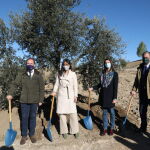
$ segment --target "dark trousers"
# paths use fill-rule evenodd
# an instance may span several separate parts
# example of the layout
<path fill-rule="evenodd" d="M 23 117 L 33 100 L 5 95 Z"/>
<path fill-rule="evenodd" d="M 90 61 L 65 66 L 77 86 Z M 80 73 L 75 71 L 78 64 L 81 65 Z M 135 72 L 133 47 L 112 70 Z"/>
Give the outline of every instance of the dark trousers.
<path fill-rule="evenodd" d="M 29 136 L 33 136 L 35 134 L 36 122 L 36 115 L 38 104 L 31 104 L 21 103 L 21 136 L 27 136 L 28 132 L 28 128 L 29 130 Z"/>
<path fill-rule="evenodd" d="M 140 128 L 144 131 L 146 131 L 147 127 L 147 111 L 148 103 L 140 103 L 139 112 L 140 112 L 141 122 L 141 127 Z"/>
<path fill-rule="evenodd" d="M 143 90 L 140 95 L 140 99 L 139 110 L 141 121 L 141 128 L 140 126 L 141 130 L 146 131 L 147 127 L 147 110 L 148 106 L 150 103 L 150 101 L 147 97 L 147 92 Z"/>

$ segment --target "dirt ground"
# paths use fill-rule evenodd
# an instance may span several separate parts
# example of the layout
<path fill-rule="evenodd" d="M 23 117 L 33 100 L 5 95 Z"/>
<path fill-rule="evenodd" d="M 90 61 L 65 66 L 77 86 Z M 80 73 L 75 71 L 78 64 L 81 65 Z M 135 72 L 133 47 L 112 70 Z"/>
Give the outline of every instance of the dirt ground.
<path fill-rule="evenodd" d="M 16 139 L 12 147 L 8 148 L 4 147 L 4 135 L 2 139 L 1 137 L 0 146 L 0 150 L 38 150 L 36 149 L 43 150 L 48 150 L 52 149 L 59 150 L 88 150 L 104 150 L 102 149 L 109 150 L 149 150 L 150 144 L 150 133 L 148 132 L 147 134 L 143 135 L 136 132 L 135 132 L 134 128 L 130 127 L 131 124 L 128 124 L 128 125 L 124 132 L 120 132 L 116 130 L 115 134 L 112 136 L 107 135 L 103 137 L 101 136 L 100 135 L 100 124 L 101 120 L 97 121 L 97 119 L 93 119 L 93 130 L 86 130 L 83 124 L 82 119 L 84 116 L 80 115 L 79 117 L 80 131 L 80 135 L 78 139 L 75 139 L 73 135 L 69 135 L 67 139 L 63 139 L 63 138 L 59 133 L 57 126 L 58 125 L 53 125 L 51 128 L 52 138 L 53 136 L 53 142 L 49 141 L 44 135 L 45 134 L 39 134 L 37 135 L 38 139 L 38 141 L 36 144 L 32 144 L 29 138 L 26 144 L 22 146 L 19 144 L 20 140 L 20 133 L 19 129 L 16 128 L 19 121 L 19 117 L 18 119 L 13 119 L 13 122 L 14 130 L 17 130 L 18 134 Z M 8 126 L 7 120 L 5 126 L 4 126 L 0 128 L 3 133 L 7 130 Z M 37 133 L 42 132 L 38 125 L 37 128 Z M 40 119 L 38 119 L 38 124 L 39 124 L 40 123 Z M 7 117 L 7 114 L 5 114 L 5 117 Z"/>
<path fill-rule="evenodd" d="M 59 133 L 59 128 L 58 117 L 55 112 L 52 120 L 51 133 L 52 131 L 53 142 L 50 142 L 45 136 L 45 132 L 44 127 L 47 127 L 47 121 L 49 118 L 50 99 L 49 97 L 45 99 L 46 112 L 43 106 L 42 111 L 42 116 L 37 115 L 37 124 L 36 133 L 38 142 L 34 144 L 31 143 L 30 138 L 25 145 L 21 146 L 20 143 L 20 119 L 18 113 L 18 108 L 13 108 L 12 113 L 13 129 L 17 131 L 17 136 L 15 141 L 12 146 L 13 147 L 8 148 L 4 146 L 4 141 L 5 133 L 9 127 L 8 111 L 1 111 L 0 114 L 0 150 L 48 150 L 52 149 L 59 150 L 108 150 L 150 150 L 150 107 L 148 110 L 148 132 L 145 134 L 141 134 L 137 133 L 137 129 L 140 125 L 140 121 L 138 109 L 138 96 L 134 98 L 132 104 L 125 130 L 121 130 L 121 125 L 124 118 L 123 118 L 127 109 L 130 97 L 130 93 L 135 75 L 137 69 L 133 68 L 129 68 L 120 72 L 119 73 L 119 87 L 118 102 L 116 106 L 116 123 L 115 134 L 112 136 L 107 135 L 103 137 L 99 135 L 102 127 L 102 111 L 100 107 L 97 102 L 98 96 L 93 92 L 91 96 L 91 114 L 93 122 L 93 130 L 89 130 L 85 129 L 82 119 L 87 116 L 87 102 L 88 92 L 83 91 L 81 84 L 79 87 L 79 101 L 77 105 L 78 110 L 78 114 L 80 129 L 80 135 L 77 140 L 73 135 L 68 135 L 68 139 L 64 139 Z"/>

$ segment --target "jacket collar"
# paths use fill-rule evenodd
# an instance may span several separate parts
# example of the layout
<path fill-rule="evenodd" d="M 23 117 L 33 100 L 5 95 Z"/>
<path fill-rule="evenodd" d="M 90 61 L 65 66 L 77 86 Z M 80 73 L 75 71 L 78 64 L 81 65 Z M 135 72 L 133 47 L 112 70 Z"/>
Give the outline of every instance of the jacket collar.
<path fill-rule="evenodd" d="M 36 69 L 34 69 L 34 74 L 39 74 L 39 71 Z M 27 75 L 28 77 L 28 72 L 25 70 L 23 74 Z"/>

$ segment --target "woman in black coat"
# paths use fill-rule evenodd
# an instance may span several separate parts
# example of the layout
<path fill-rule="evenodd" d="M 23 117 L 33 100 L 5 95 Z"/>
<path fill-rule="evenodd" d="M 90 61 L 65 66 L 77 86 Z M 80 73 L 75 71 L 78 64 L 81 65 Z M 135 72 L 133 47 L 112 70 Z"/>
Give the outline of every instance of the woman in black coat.
<path fill-rule="evenodd" d="M 110 130 L 109 135 L 113 135 L 113 131 L 115 126 L 115 109 L 114 111 L 115 104 L 117 101 L 118 82 L 118 73 L 114 71 L 111 60 L 109 59 L 105 59 L 104 62 L 104 68 L 100 76 L 100 83 L 92 88 L 89 88 L 89 91 L 93 90 L 97 90 L 100 89 L 99 98 L 99 102 L 103 110 L 103 126 L 104 130 L 101 133 L 101 135 L 105 135 L 107 133 L 108 123 L 108 113 L 110 113 Z"/>

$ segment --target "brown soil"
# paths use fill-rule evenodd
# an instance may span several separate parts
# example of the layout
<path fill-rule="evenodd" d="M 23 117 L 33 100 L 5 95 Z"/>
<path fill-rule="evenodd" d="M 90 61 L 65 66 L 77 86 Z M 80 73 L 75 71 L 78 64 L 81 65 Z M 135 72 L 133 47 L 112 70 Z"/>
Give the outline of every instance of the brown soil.
<path fill-rule="evenodd" d="M 37 115 L 37 126 L 36 130 L 38 142 L 36 144 L 32 144 L 29 138 L 25 145 L 21 146 L 19 145 L 20 139 L 20 121 L 18 113 L 18 108 L 13 108 L 12 113 L 13 125 L 13 129 L 17 131 L 17 136 L 12 148 L 8 148 L 4 147 L 4 139 L 5 133 L 9 127 L 8 121 L 8 111 L 0 111 L 0 117 L 1 121 L 0 122 L 0 150 L 14 150 L 12 149 L 19 150 L 47 150 L 51 149 L 60 150 L 109 150 L 149 150 L 150 144 L 150 107 L 148 110 L 148 132 L 145 134 L 141 134 L 137 133 L 137 127 L 139 127 L 140 123 L 138 108 L 138 96 L 134 98 L 132 104 L 131 108 L 126 125 L 126 128 L 122 130 L 122 122 L 124 118 L 126 112 L 130 97 L 130 93 L 132 86 L 134 78 L 135 78 L 136 68 L 128 68 L 123 71 L 119 72 L 119 89 L 118 102 L 116 105 L 116 123 L 115 134 L 112 136 L 107 135 L 103 137 L 99 135 L 102 128 L 102 111 L 97 101 L 98 97 L 94 92 L 92 92 L 91 99 L 91 114 L 93 121 L 93 127 L 94 127 L 92 131 L 85 129 L 82 119 L 87 116 L 87 112 L 88 104 L 87 106 L 88 92 L 83 90 L 80 84 L 79 89 L 80 95 L 78 105 L 77 103 L 78 108 L 80 129 L 80 135 L 78 139 L 75 139 L 73 135 L 69 135 L 67 139 L 63 139 L 59 132 L 58 120 L 58 116 L 54 113 L 52 121 L 53 125 L 52 124 L 51 129 L 53 140 L 51 143 L 43 134 L 44 126 L 47 127 L 47 121 L 49 118 L 50 98 L 48 97 L 50 89 L 52 88 L 52 85 L 47 85 L 46 87 L 47 91 L 45 103 L 44 111 L 41 111 L 43 115 Z"/>

